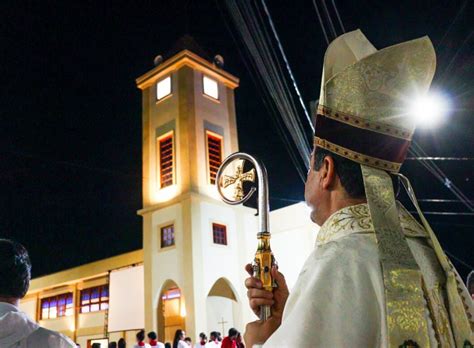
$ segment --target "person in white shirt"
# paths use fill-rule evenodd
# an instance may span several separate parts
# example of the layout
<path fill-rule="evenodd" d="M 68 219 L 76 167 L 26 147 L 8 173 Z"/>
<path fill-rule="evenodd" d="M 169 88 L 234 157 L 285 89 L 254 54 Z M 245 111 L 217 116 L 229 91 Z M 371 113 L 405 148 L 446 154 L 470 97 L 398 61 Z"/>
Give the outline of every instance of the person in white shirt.
<path fill-rule="evenodd" d="M 206 348 L 219 348 L 221 347 L 221 343 L 219 340 L 219 336 L 217 332 L 214 331 L 210 333 L 210 337 L 208 343 L 206 344 Z"/>
<path fill-rule="evenodd" d="M 156 332 L 152 331 L 147 334 L 147 335 L 149 342 L 149 344 L 151 348 L 156 347 L 161 348 L 165 348 L 165 345 L 157 340 L 157 336 Z"/>
<path fill-rule="evenodd" d="M 76 346 L 71 340 L 61 334 L 41 327 L 18 308 L 20 299 L 24 297 L 28 290 L 31 277 L 31 263 L 26 249 L 20 243 L 5 239 L 0 239 L 0 347 L 5 348 L 47 348 L 51 347 L 60 348 L 75 348 Z"/>
<path fill-rule="evenodd" d="M 185 337 L 185 331 L 180 329 L 176 330 L 173 342 L 173 348 L 189 348 L 189 345 L 184 341 Z"/>
<path fill-rule="evenodd" d="M 134 346 L 134 348 L 139 348 L 141 347 L 150 348 L 150 345 L 144 342 L 145 338 L 145 332 L 144 330 L 140 330 L 136 335 L 136 338 L 137 342 Z"/>
<path fill-rule="evenodd" d="M 194 348 L 201 348 L 206 347 L 207 339 L 206 333 L 202 332 L 199 334 L 199 341 L 195 343 L 195 344 Z"/>

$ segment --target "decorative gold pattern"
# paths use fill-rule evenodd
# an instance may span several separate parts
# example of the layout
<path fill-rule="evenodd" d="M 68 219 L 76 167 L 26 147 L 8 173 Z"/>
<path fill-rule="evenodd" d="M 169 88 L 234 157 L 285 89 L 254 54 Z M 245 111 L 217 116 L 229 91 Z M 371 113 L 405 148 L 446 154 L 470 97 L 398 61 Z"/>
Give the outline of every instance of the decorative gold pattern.
<path fill-rule="evenodd" d="M 243 172 L 244 160 L 242 163 L 237 166 L 235 175 L 233 176 L 224 175 L 224 180 L 221 187 L 225 188 L 231 185 L 235 184 L 234 195 L 234 199 L 237 201 L 241 200 L 244 196 L 243 188 L 243 184 L 245 181 L 254 182 L 255 180 L 255 168 L 254 168 L 248 172 L 244 173 Z"/>
<path fill-rule="evenodd" d="M 414 237 L 428 237 L 427 233 L 423 227 L 419 223 L 406 209 L 401 203 L 397 202 L 397 205 L 399 213 L 399 218 L 401 226 L 405 236 Z"/>
<path fill-rule="evenodd" d="M 449 319 L 446 314 L 448 313 L 441 295 L 441 289 L 439 284 L 436 284 L 432 289 L 428 289 L 427 284 L 423 284 L 425 285 L 425 294 L 427 298 L 427 302 L 429 307 L 434 329 L 436 334 L 436 337 L 441 347 L 454 347 L 453 334 L 450 326 Z"/>
<path fill-rule="evenodd" d="M 371 219 L 368 205 L 365 203 L 346 207 L 332 214 L 321 227 L 317 235 L 316 245 L 320 246 L 352 234 L 360 233 L 367 234 L 375 234 L 373 224 Z M 423 290 L 426 301 L 428 307 L 437 341 L 441 347 L 454 347 L 453 333 L 450 324 L 450 317 L 446 316 L 448 312 L 442 294 L 443 289 L 440 283 L 430 283 L 429 279 L 440 279 L 444 283 L 444 273 L 442 270 L 440 274 L 424 274 L 424 278 L 428 280 L 428 283 L 423 283 Z M 408 212 L 398 201 L 397 203 L 398 217 L 405 236 L 421 238 L 429 238 L 428 233 L 424 229 Z M 404 283 L 403 278 L 400 273 L 394 272 L 392 278 L 392 284 L 399 284 Z M 458 325 L 456 319 L 453 319 L 454 326 Z M 460 297 L 467 301 L 471 298 L 463 298 L 460 292 Z M 470 312 L 466 304 L 465 312 Z M 457 279 L 456 284 L 462 281 Z M 397 310 L 397 316 L 401 311 Z"/>
<path fill-rule="evenodd" d="M 358 163 L 363 164 L 392 172 L 399 172 L 401 165 L 401 163 L 392 162 L 365 155 L 363 154 L 335 144 L 324 139 L 318 137 L 314 137 L 314 145 L 322 148 Z"/>
<path fill-rule="evenodd" d="M 317 236 L 316 245 L 322 245 L 353 233 L 374 233 L 374 227 L 370 215 L 368 205 L 365 203 L 347 207 L 336 212 L 330 216 L 320 229 Z M 427 237 L 426 233 L 416 220 L 411 216 L 401 204 L 397 202 L 400 222 L 405 235 L 412 237 Z"/>
<path fill-rule="evenodd" d="M 398 174 L 407 190 L 411 200 L 415 207 L 419 215 L 424 227 L 428 234 L 434 250 L 439 261 L 446 275 L 446 290 L 448 297 L 449 310 L 452 330 L 456 346 L 461 347 L 466 340 L 474 340 L 474 335 L 472 325 L 469 320 L 468 315 L 469 310 L 467 309 L 462 296 L 457 285 L 456 272 L 453 266 L 449 261 L 429 224 L 423 214 L 419 206 L 413 189 L 408 179 L 402 175 Z"/>
<path fill-rule="evenodd" d="M 416 342 L 423 342 L 419 337 L 426 334 L 425 341 L 427 344 L 422 344 L 421 347 L 428 347 L 429 345 L 427 321 L 425 317 L 425 306 L 420 279 L 420 275 L 418 270 L 399 269 L 393 269 L 388 272 L 389 278 L 387 283 L 385 283 L 386 287 L 387 309 L 387 323 L 391 345 L 398 347 L 399 344 L 409 338 L 414 338 Z"/>
<path fill-rule="evenodd" d="M 341 112 L 332 110 L 328 107 L 323 105 L 318 105 L 317 112 L 319 114 L 337 121 L 348 124 L 355 127 L 368 130 L 387 135 L 399 138 L 406 140 L 411 140 L 414 132 L 412 128 L 411 130 L 374 121 L 369 121 L 361 117 L 356 116 Z"/>
<path fill-rule="evenodd" d="M 370 215 L 373 223 L 378 246 L 382 269 L 386 301 L 388 340 L 389 347 L 398 347 L 408 339 L 414 340 L 421 347 L 430 347 L 430 342 L 427 325 L 426 310 L 422 287 L 422 277 L 421 272 L 410 250 L 402 232 L 397 210 L 390 176 L 384 171 L 362 165 L 361 167 Z"/>
<path fill-rule="evenodd" d="M 402 123 L 404 128 L 412 131 L 416 128 L 414 121 L 403 107 L 403 101 L 416 95 L 425 93 L 428 89 L 434 74 L 436 63 L 436 58 L 432 43 L 427 37 L 414 40 L 388 47 L 368 56 L 349 66 L 324 83 L 324 92 L 322 104 L 338 111 L 354 116 L 363 117 L 365 121 L 372 122 L 374 121 L 399 128 Z"/>

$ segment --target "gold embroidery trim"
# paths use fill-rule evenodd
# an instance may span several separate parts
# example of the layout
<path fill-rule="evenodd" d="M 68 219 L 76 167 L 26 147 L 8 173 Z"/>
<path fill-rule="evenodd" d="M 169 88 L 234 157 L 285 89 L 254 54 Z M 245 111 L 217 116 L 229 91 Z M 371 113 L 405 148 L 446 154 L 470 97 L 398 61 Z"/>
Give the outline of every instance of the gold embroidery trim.
<path fill-rule="evenodd" d="M 347 207 L 340 210 L 331 215 L 325 223 L 321 227 L 318 233 L 316 241 L 316 245 L 322 245 L 330 241 L 355 233 L 374 233 L 374 228 L 367 203 L 360 204 Z M 413 218 L 398 201 L 397 206 L 400 221 L 402 228 L 403 234 L 408 237 L 415 237 L 428 238 L 427 234 L 414 218 Z"/>
<path fill-rule="evenodd" d="M 388 347 L 393 348 L 398 347 L 407 340 L 414 340 L 421 347 L 430 347 L 430 342 L 425 314 L 426 306 L 422 285 L 423 279 L 418 265 L 403 235 L 396 206 L 392 183 L 389 175 L 385 171 L 361 165 L 362 173 L 369 211 L 374 227 L 379 253 L 385 292 Z"/>
<path fill-rule="evenodd" d="M 336 154 L 356 162 L 362 164 L 377 168 L 383 170 L 393 172 L 399 172 L 401 165 L 401 163 L 392 162 L 383 160 L 375 157 L 369 156 L 363 154 L 335 144 L 324 139 L 318 137 L 314 137 L 314 145 L 325 149 Z"/>
<path fill-rule="evenodd" d="M 341 112 L 330 110 L 332 109 L 323 105 L 318 105 L 317 112 L 319 114 L 337 121 L 359 128 L 376 132 L 382 134 L 387 135 L 398 138 L 411 141 L 414 132 L 406 129 L 393 126 L 374 121 L 370 121 L 361 117 L 356 116 Z"/>

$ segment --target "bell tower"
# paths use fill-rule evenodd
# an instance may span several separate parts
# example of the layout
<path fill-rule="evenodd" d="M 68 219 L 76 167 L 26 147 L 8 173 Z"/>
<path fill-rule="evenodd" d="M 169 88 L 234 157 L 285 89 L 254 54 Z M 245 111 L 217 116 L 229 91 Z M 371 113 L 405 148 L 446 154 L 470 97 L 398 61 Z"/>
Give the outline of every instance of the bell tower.
<path fill-rule="evenodd" d="M 215 184 L 217 170 L 222 160 L 238 149 L 234 95 L 234 89 L 238 87 L 239 79 L 224 70 L 222 56 L 217 56 L 211 61 L 191 37 L 187 36 L 180 40 L 167 57 L 155 57 L 155 67 L 138 78 L 136 82 L 142 93 L 143 208 L 137 212 L 143 217 L 143 237 L 145 292 L 145 322 L 147 331 L 155 330 L 161 340 L 172 341 L 176 329 L 184 329 L 191 337 L 198 337 L 199 332 L 217 330 L 219 321 L 231 324 L 242 321 L 239 299 L 243 296 L 234 289 L 243 282 L 241 266 L 251 257 L 244 252 L 245 234 L 239 231 L 255 229 L 255 218 L 250 208 L 229 206 L 220 201 Z"/>
<path fill-rule="evenodd" d="M 238 144 L 235 115 L 234 90 L 238 85 L 238 79 L 222 69 L 223 58 L 217 55 L 212 62 L 204 58 L 203 51 L 190 36 L 184 36 L 175 46 L 170 57 L 165 60 L 159 56 L 155 60 L 156 67 L 143 75 L 136 80 L 138 88 L 142 89 L 143 173 L 143 207 L 146 208 L 175 199 L 184 194 L 192 192 L 217 197 L 214 188 L 215 172 L 221 160 L 227 155 L 238 150 Z"/>

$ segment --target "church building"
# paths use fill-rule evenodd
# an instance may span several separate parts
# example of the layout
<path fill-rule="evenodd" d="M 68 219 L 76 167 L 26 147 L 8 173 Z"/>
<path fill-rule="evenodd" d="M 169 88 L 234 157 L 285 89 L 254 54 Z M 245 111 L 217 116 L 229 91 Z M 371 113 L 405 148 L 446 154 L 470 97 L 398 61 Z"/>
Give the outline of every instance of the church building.
<path fill-rule="evenodd" d="M 177 329 L 183 329 L 195 342 L 200 332 L 220 331 L 224 337 L 230 327 L 234 327 L 241 331 L 245 330 L 245 323 L 256 319 L 248 305 L 244 280 L 247 276 L 244 270 L 245 264 L 252 262 L 257 246 L 257 219 L 254 209 L 242 206 L 230 206 L 221 201 L 215 186 L 217 171 L 222 159 L 239 150 L 234 95 L 240 80 L 225 70 L 222 57 L 208 58 L 191 38 L 185 36 L 168 57 L 157 56 L 155 66 L 135 81 L 142 92 L 142 119 L 143 207 L 137 212 L 143 219 L 143 248 L 138 250 L 34 279 L 27 295 L 21 302 L 22 309 L 43 326 L 64 333 L 85 348 L 97 341 L 104 347 L 110 342 L 124 337 L 129 345 L 134 343 L 137 330 L 156 331 L 161 342 L 171 342 Z M 317 228 L 309 219 L 309 211 L 303 202 L 270 212 L 271 245 L 280 268 L 285 275 L 291 289 L 306 258 L 313 249 Z"/>

